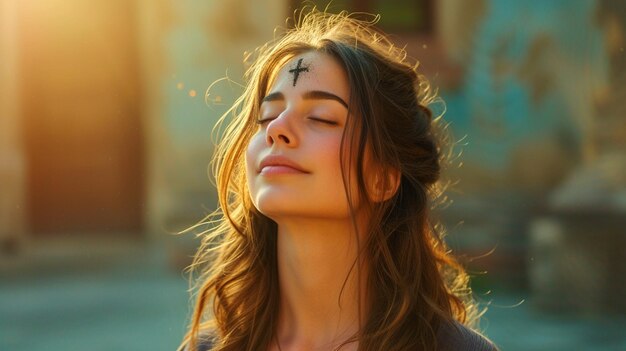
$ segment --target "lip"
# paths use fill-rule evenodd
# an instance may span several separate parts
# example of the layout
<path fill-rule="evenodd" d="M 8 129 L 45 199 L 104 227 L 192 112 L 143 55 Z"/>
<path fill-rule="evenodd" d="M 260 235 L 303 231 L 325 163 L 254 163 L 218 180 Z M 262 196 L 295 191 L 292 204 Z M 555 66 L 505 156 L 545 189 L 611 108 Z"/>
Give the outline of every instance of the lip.
<path fill-rule="evenodd" d="M 269 155 L 262 159 L 259 166 L 258 173 L 263 174 L 276 174 L 299 173 L 310 173 L 295 162 L 288 158 L 284 156 L 280 155 Z"/>

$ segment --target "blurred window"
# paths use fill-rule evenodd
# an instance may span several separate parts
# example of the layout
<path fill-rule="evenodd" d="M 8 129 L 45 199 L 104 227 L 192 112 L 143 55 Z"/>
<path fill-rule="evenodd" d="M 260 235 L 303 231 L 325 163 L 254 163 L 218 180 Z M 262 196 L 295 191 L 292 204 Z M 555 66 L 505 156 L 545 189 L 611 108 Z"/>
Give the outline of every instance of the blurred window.
<path fill-rule="evenodd" d="M 308 1 L 296 0 L 291 0 L 292 9 L 300 8 L 305 4 L 315 4 L 321 10 L 325 9 L 328 4 L 328 11 L 334 13 L 344 10 L 351 12 L 364 12 L 381 15 L 379 26 L 386 31 L 395 33 L 412 32 L 432 33 L 434 21 L 433 0 L 333 0 L 329 6 L 327 0 Z"/>

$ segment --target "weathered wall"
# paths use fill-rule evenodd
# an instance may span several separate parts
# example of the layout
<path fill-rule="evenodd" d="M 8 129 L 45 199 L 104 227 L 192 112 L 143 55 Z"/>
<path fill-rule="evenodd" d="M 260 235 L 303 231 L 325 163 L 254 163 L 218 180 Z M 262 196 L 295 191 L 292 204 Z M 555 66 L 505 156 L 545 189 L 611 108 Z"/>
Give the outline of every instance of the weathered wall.
<path fill-rule="evenodd" d="M 145 114 L 145 126 L 147 130 L 147 226 L 153 235 L 159 236 L 188 226 L 215 208 L 215 194 L 209 178 L 208 169 L 213 150 L 213 142 L 210 136 L 214 123 L 241 91 L 237 83 L 242 83 L 243 67 L 242 62 L 244 53 L 272 38 L 274 27 L 282 24 L 287 14 L 285 1 L 277 0 L 258 2 L 239 0 L 217 1 L 206 1 L 140 0 L 139 5 L 139 25 L 144 88 Z M 224 81 L 213 85 L 209 98 L 204 97 L 211 83 L 228 75 L 234 83 Z"/>
<path fill-rule="evenodd" d="M 497 281 L 522 286 L 527 284 L 526 271 L 530 263 L 528 230 L 535 212 L 544 206 L 551 192 L 558 188 L 580 164 L 594 153 L 593 134 L 602 116 L 596 107 L 605 99 L 608 86 L 608 55 L 605 45 L 606 28 L 597 16 L 599 3 L 595 1 L 552 1 L 474 0 L 466 1 L 444 0 L 439 3 L 438 33 L 450 59 L 461 67 L 463 81 L 456 89 L 440 91 L 447 105 L 446 120 L 451 122 L 450 129 L 459 143 L 455 148 L 462 166 L 446 170 L 453 181 L 458 181 L 450 195 L 455 204 L 443 211 L 455 244 L 481 256 L 493 247 L 495 251 L 475 263 Z"/>
<path fill-rule="evenodd" d="M 148 237 L 157 240 L 171 237 L 167 234 L 187 227 L 215 208 L 215 196 L 207 170 L 213 149 L 210 135 L 214 123 L 241 91 L 237 84 L 242 82 L 244 51 L 251 50 L 273 37 L 273 27 L 283 24 L 287 13 L 287 1 L 275 0 L 261 2 L 240 0 L 217 1 L 193 0 L 136 0 L 136 28 L 138 32 L 139 62 L 141 73 L 141 107 L 145 140 L 144 150 L 146 162 L 143 176 L 146 196 L 144 200 L 145 226 Z M 12 250 L 16 242 L 29 241 L 25 196 L 26 162 L 22 129 L 23 117 L 20 113 L 18 42 L 19 38 L 17 18 L 19 0 L 2 0 L 0 4 L 0 240 L 0 246 Z M 211 95 L 205 102 L 205 92 L 212 83 L 227 75 L 235 82 L 215 84 Z"/>
<path fill-rule="evenodd" d="M 457 91 L 443 91 L 449 109 L 446 116 L 452 123 L 452 128 L 459 139 L 467 134 L 463 148 L 465 169 L 459 170 L 468 191 L 480 193 L 510 189 L 537 194 L 556 187 L 583 156 L 591 128 L 597 116 L 595 107 L 606 87 L 606 73 L 607 55 L 604 49 L 603 32 L 596 19 L 597 4 L 592 1 L 563 1 L 535 2 L 472 0 L 466 2 L 447 0 L 441 3 L 439 31 L 451 58 L 463 67 L 464 82 Z"/>
<path fill-rule="evenodd" d="M 17 50 L 17 34 L 15 29 L 16 25 L 17 0 L 7 0 L 0 2 L 0 257 L 3 251 L 10 254 L 15 250 L 18 242 L 24 239 L 26 227 L 24 215 L 24 187 L 25 165 L 23 145 L 21 141 L 21 128 L 19 114 L 19 98 L 18 94 L 19 86 Z"/>

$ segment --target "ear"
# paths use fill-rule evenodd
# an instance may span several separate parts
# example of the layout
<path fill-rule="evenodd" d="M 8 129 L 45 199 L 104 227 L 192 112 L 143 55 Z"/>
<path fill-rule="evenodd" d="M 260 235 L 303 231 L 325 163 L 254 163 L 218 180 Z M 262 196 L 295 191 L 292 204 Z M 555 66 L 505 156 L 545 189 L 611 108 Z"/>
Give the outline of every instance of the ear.
<path fill-rule="evenodd" d="M 387 168 L 387 169 L 374 172 L 374 175 L 369 187 L 370 187 L 369 191 L 370 199 L 374 202 L 382 202 L 388 200 L 394 196 L 398 190 L 400 184 L 401 176 L 400 171 L 394 168 Z"/>

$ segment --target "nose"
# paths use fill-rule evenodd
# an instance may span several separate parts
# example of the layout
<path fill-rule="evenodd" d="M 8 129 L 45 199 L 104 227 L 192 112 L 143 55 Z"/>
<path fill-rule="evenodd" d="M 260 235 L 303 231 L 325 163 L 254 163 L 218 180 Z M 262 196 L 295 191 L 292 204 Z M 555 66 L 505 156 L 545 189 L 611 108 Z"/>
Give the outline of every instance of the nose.
<path fill-rule="evenodd" d="M 298 142 L 296 134 L 293 130 L 289 120 L 293 118 L 288 111 L 285 111 L 277 117 L 269 122 L 266 128 L 266 142 L 269 147 L 275 144 L 282 144 L 285 146 L 293 147 L 297 146 L 297 142 Z"/>

